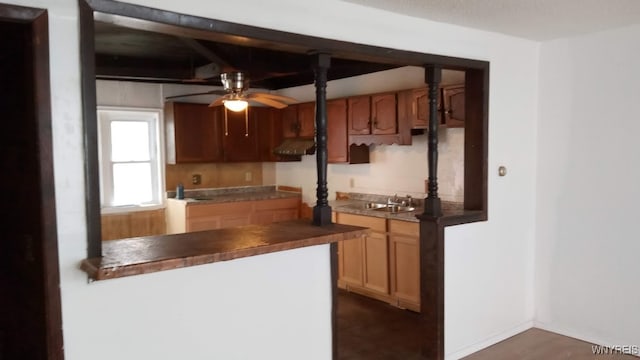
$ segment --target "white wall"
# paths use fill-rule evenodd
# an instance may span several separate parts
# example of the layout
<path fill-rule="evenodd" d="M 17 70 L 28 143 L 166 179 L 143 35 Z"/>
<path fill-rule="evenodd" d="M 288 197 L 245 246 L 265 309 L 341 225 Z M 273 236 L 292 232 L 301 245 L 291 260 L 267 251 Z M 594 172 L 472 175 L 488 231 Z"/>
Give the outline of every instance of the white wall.
<path fill-rule="evenodd" d="M 640 345 L 640 324 L 639 320 L 640 289 L 637 284 L 640 271 L 640 244 L 637 233 L 640 171 L 637 165 L 640 157 L 637 136 L 640 132 L 640 91 L 637 86 L 640 81 L 640 25 L 590 35 L 544 43 L 541 48 L 540 81 L 540 112 L 538 130 L 538 151 L 536 231 L 536 323 L 541 327 L 601 344 L 612 345 Z"/>
<path fill-rule="evenodd" d="M 330 358 L 328 259 L 328 248 L 322 246 L 286 253 L 89 284 L 78 266 L 86 253 L 81 112 L 78 41 L 77 2 L 73 0 L 9 0 L 10 3 L 48 8 L 49 12 L 54 160 L 65 349 L 66 359 L 111 358 L 129 359 L 220 358 L 311 358 L 326 359 Z M 446 350 L 450 358 L 456 358 L 490 344 L 529 326 L 533 318 L 532 269 L 533 227 L 538 65 L 538 45 L 532 42 L 484 32 L 430 22 L 334 0 L 320 2 L 284 0 L 277 3 L 254 0 L 209 3 L 201 0 L 135 0 L 139 4 L 207 17 L 304 34 L 415 51 L 487 60 L 491 61 L 489 184 L 489 221 L 447 229 L 446 253 Z M 498 178 L 495 170 L 500 163 L 509 167 L 507 178 Z M 260 346 L 242 341 L 244 330 Z M 233 325 L 230 314 L 244 316 Z M 287 338 L 287 348 L 278 342 L 280 338 Z"/>

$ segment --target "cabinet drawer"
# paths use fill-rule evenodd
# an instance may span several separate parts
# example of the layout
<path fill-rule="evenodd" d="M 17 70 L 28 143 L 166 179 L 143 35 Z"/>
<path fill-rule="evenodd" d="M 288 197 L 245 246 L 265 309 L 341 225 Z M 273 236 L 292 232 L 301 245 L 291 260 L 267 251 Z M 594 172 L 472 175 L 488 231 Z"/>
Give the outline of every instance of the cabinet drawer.
<path fill-rule="evenodd" d="M 252 209 L 252 202 L 235 202 L 215 204 L 199 204 L 187 205 L 186 214 L 187 218 L 200 217 L 204 216 L 223 215 L 233 213 L 241 213 L 248 214 Z"/>
<path fill-rule="evenodd" d="M 257 201 L 254 204 L 254 210 L 257 211 L 269 210 L 292 209 L 298 209 L 300 205 L 301 198 L 276 199 Z"/>
<path fill-rule="evenodd" d="M 368 216 L 359 215 L 343 213 L 337 213 L 337 223 L 358 226 L 366 227 L 379 232 L 386 232 L 386 219 Z"/>
<path fill-rule="evenodd" d="M 389 220 L 389 232 L 395 234 L 399 234 L 406 235 L 414 237 L 419 237 L 419 223 L 415 222 L 402 221 L 398 220 Z"/>

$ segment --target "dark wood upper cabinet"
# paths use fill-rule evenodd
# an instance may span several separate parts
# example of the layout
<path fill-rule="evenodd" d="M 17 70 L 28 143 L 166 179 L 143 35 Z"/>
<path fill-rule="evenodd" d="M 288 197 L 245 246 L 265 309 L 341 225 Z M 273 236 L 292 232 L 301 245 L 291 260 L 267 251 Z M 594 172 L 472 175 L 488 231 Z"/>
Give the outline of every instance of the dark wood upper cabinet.
<path fill-rule="evenodd" d="M 224 125 L 223 145 L 225 162 L 256 162 L 260 161 L 260 155 L 258 143 L 258 121 L 260 116 L 264 114 L 262 111 L 256 111 L 257 108 L 251 107 L 244 111 L 236 112 L 225 110 L 224 106 L 215 107 L 215 113 L 217 118 L 221 118 Z M 225 111 L 226 113 L 226 121 L 225 118 Z"/>
<path fill-rule="evenodd" d="M 165 109 L 166 157 L 169 164 L 189 163 L 218 162 L 223 160 L 222 123 L 214 114 L 214 110 L 205 104 L 180 103 L 176 102 L 166 102 Z"/>
<path fill-rule="evenodd" d="M 347 103 L 346 99 L 328 100 L 326 104 L 327 116 L 327 143 L 328 163 L 343 163 L 348 162 L 348 146 L 347 121 Z"/>
<path fill-rule="evenodd" d="M 298 137 L 309 138 L 313 138 L 315 134 L 315 105 L 314 101 L 309 103 L 304 103 L 291 105 L 281 110 L 282 116 L 282 133 L 284 138 L 293 138 Z"/>
<path fill-rule="evenodd" d="M 347 99 L 343 99 L 327 100 L 327 143 L 328 163 L 369 163 L 369 147 L 366 145 L 361 145 L 349 144 L 348 133 L 348 108 Z"/>
<path fill-rule="evenodd" d="M 300 126 L 299 137 L 309 138 L 313 138 L 315 134 L 315 102 L 311 102 L 307 103 L 297 104 L 298 110 L 298 119 Z"/>
<path fill-rule="evenodd" d="M 283 138 L 296 138 L 299 130 L 297 109 L 297 105 L 290 105 L 280 111 L 281 115 L 282 129 L 282 134 Z"/>
<path fill-rule="evenodd" d="M 273 153 L 274 148 L 282 142 L 283 138 L 283 129 L 282 118 L 283 112 L 280 110 L 272 108 L 258 107 L 251 109 L 256 113 L 258 132 L 258 142 L 260 161 L 267 162 L 280 161 L 279 157 Z"/>
<path fill-rule="evenodd" d="M 450 128 L 455 128 L 464 127 L 465 123 L 465 85 L 456 85 L 454 86 L 446 86 L 442 88 L 443 108 L 444 115 L 443 120 L 443 124 Z"/>
<path fill-rule="evenodd" d="M 351 135 L 366 135 L 371 134 L 371 97 L 367 95 L 348 98 L 348 133 Z"/>
<path fill-rule="evenodd" d="M 396 93 L 387 93 L 385 94 L 379 94 L 371 96 L 371 114 L 372 118 L 371 127 L 371 133 L 375 135 L 396 134 L 398 131 Z"/>
<path fill-rule="evenodd" d="M 406 90 L 398 93 L 398 107 L 399 115 L 402 111 L 406 115 L 407 119 L 412 129 L 428 129 L 430 117 L 429 110 L 429 105 L 428 92 L 427 88 L 419 88 L 417 89 Z M 439 91 L 438 98 L 438 109 L 441 109 L 441 95 Z"/>
<path fill-rule="evenodd" d="M 348 115 L 349 135 L 379 135 L 396 134 L 398 131 L 397 119 L 396 98 L 396 93 L 386 93 L 373 95 L 359 96 L 348 98 Z"/>

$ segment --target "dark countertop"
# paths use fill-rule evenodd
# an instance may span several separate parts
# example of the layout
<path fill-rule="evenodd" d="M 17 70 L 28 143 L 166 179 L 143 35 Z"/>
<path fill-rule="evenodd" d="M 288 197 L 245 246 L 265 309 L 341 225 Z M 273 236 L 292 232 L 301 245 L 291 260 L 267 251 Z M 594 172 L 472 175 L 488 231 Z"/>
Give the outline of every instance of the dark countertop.
<path fill-rule="evenodd" d="M 363 227 L 335 224 L 324 226 L 313 226 L 309 220 L 295 220 L 264 225 L 255 225 L 170 235 L 141 237 L 103 242 L 103 257 L 87 259 L 81 262 L 81 269 L 88 273 L 92 280 L 102 280 L 204 264 L 316 245 L 325 244 L 360 237 L 367 234 L 369 230 Z"/>
<path fill-rule="evenodd" d="M 341 213 L 346 213 L 369 216 L 413 222 L 419 222 L 415 215 L 422 213 L 422 208 L 416 208 L 416 210 L 409 212 L 405 212 L 393 213 L 365 208 L 364 205 L 371 201 L 357 200 L 336 200 L 329 203 L 333 211 Z"/>
<path fill-rule="evenodd" d="M 253 186 L 249 187 L 223 188 L 218 189 L 200 190 L 185 190 L 185 199 L 177 199 L 169 197 L 167 201 L 183 201 L 189 204 L 197 204 L 220 203 L 230 202 L 249 201 L 277 199 L 296 198 L 301 198 L 301 193 L 297 192 L 285 191 L 276 190 L 275 186 Z M 168 192 L 168 196 L 175 196 L 175 192 Z"/>
<path fill-rule="evenodd" d="M 355 214 L 390 219 L 413 222 L 419 222 L 419 219 L 415 217 L 423 212 L 422 199 L 413 199 L 415 211 L 392 213 L 389 212 L 365 208 L 365 204 L 372 202 L 382 203 L 386 203 L 388 196 L 381 195 L 365 194 L 349 193 L 349 199 L 344 199 L 332 201 L 330 205 L 333 211 L 337 212 Z M 442 201 L 443 217 L 459 216 L 465 214 L 461 203 L 449 202 Z"/>

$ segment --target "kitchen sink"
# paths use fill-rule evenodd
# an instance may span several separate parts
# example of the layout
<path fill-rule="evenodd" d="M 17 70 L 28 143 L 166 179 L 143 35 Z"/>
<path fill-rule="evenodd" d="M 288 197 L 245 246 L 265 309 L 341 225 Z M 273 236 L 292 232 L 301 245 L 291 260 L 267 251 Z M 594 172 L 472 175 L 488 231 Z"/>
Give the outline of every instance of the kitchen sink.
<path fill-rule="evenodd" d="M 387 206 L 387 204 L 382 203 L 368 202 L 369 203 L 365 203 L 363 206 L 364 209 L 370 209 L 374 210 L 386 208 Z"/>
<path fill-rule="evenodd" d="M 361 203 L 349 205 L 347 206 L 358 209 L 370 210 L 382 212 L 393 213 L 409 212 L 417 210 L 412 206 L 407 206 L 399 204 L 392 204 L 371 202 L 367 202 L 363 204 Z"/>
<path fill-rule="evenodd" d="M 415 207 L 411 206 L 398 205 L 394 204 L 380 204 L 385 206 L 383 207 L 379 207 L 372 210 L 379 211 L 393 213 L 407 212 L 416 211 Z"/>

